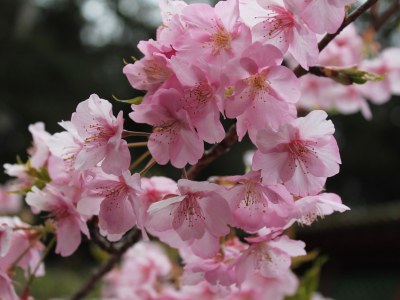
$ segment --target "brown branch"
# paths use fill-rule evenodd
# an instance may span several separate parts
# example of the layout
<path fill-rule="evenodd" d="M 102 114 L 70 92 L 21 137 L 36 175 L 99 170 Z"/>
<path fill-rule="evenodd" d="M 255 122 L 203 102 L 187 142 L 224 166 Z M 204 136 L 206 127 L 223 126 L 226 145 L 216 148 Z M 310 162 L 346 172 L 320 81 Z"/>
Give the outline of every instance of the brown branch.
<path fill-rule="evenodd" d="M 108 260 L 96 270 L 92 274 L 91 276 L 86 282 L 69 300 L 78 300 L 83 298 L 88 295 L 108 272 L 112 270 L 116 263 L 120 261 L 123 254 L 133 245 L 138 242 L 141 236 L 141 231 L 135 227 L 120 243 L 120 247 L 117 248 L 115 253 L 111 254 Z"/>
<path fill-rule="evenodd" d="M 228 152 L 230 147 L 236 140 L 238 138 L 236 130 L 236 123 L 231 126 L 226 134 L 225 138 L 219 143 L 213 146 L 203 154 L 202 158 L 194 165 L 187 171 L 187 176 L 189 180 L 193 180 L 201 171 L 204 168 L 215 159 L 219 156 L 223 154 Z"/>
<path fill-rule="evenodd" d="M 108 241 L 108 240 L 101 235 L 99 230 L 98 223 L 98 218 L 99 217 L 95 216 L 94 217 L 90 219 L 87 223 L 89 230 L 91 241 L 98 245 L 102 250 L 110 254 L 119 252 L 118 251 L 118 249 L 113 245 L 115 244 Z"/>
<path fill-rule="evenodd" d="M 373 5 L 379 1 L 377 0 L 369 0 L 363 4 L 354 11 L 344 20 L 342 24 L 339 28 L 336 33 L 332 34 L 326 34 L 323 39 L 319 42 L 318 47 L 320 53 L 339 33 L 350 24 L 356 20 L 359 16 L 367 10 Z M 308 73 L 308 72 L 299 65 L 293 70 L 293 71 L 297 77 L 300 77 Z"/>

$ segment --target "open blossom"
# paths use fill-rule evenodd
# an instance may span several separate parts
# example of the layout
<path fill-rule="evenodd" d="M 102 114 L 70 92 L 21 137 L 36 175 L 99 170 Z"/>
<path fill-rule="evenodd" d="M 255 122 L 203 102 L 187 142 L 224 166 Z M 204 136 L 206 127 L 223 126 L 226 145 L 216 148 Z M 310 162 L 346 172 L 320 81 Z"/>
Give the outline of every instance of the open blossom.
<path fill-rule="evenodd" d="M 225 132 L 220 120 L 220 112 L 223 113 L 224 86 L 221 85 L 220 72 L 220 68 L 207 64 L 204 59 L 194 60 L 191 64 L 180 57 L 174 57 L 170 60 L 179 82 L 170 82 L 171 86 L 182 92 L 183 97 L 179 99 L 182 103 L 184 109 L 188 112 L 194 126 L 195 126 L 200 138 L 209 143 L 213 143 L 220 142 L 225 136 Z"/>
<path fill-rule="evenodd" d="M 165 45 L 170 46 L 174 44 L 177 38 L 185 32 L 185 22 L 181 20 L 182 11 L 188 5 L 183 1 L 160 0 L 159 4 L 161 11 L 162 22 L 162 26 L 159 26 L 157 30 L 157 41 Z"/>
<path fill-rule="evenodd" d="M 56 228 L 57 240 L 56 253 L 59 253 L 63 256 L 69 256 L 77 249 L 81 242 L 81 232 L 90 237 L 88 229 L 85 220 L 76 209 L 74 202 L 76 202 L 77 193 L 75 188 L 67 186 L 59 186 L 48 184 L 41 192 L 37 187 L 33 187 L 31 192 L 27 193 L 26 201 L 28 204 L 42 211 L 47 211 L 51 212 L 47 217 L 53 217 L 54 224 Z"/>
<path fill-rule="evenodd" d="M 251 43 L 251 36 L 250 29 L 243 23 L 239 21 L 239 11 L 238 0 L 219 1 L 214 8 L 206 4 L 194 4 L 190 5 L 184 9 L 182 19 L 187 23 L 189 27 L 188 31 L 179 37 L 175 42 L 173 46 L 178 51 L 177 55 L 189 61 L 202 56 L 208 63 L 216 65 L 218 67 L 222 67 L 231 59 L 240 55 Z"/>
<path fill-rule="evenodd" d="M 106 100 L 100 99 L 96 94 L 92 94 L 89 99 L 80 103 L 77 108 L 77 112 L 72 115 L 72 123 L 75 127 L 79 135 L 84 141 L 83 148 L 76 157 L 75 165 L 76 169 L 81 169 L 85 170 L 93 168 L 102 160 L 101 167 L 105 173 L 112 174 L 119 176 L 124 171 L 128 169 L 130 162 L 130 153 L 126 141 L 121 139 L 121 135 L 123 130 L 123 113 L 121 110 L 116 119 L 112 113 L 112 104 Z"/>
<path fill-rule="evenodd" d="M 270 44 L 279 48 L 283 54 L 289 51 L 304 69 L 308 70 L 310 66 L 317 64 L 318 54 L 317 35 L 309 29 L 303 22 L 300 16 L 303 5 L 302 1 L 288 0 L 279 1 L 269 0 L 257 0 L 257 2 L 262 9 L 257 13 L 250 13 L 246 14 L 247 18 L 255 19 L 260 21 L 252 29 L 253 41 L 259 41 L 265 44 Z M 245 11 L 248 6 L 242 6 Z"/>
<path fill-rule="evenodd" d="M 81 213 L 88 214 L 99 215 L 99 225 L 102 230 L 108 234 L 114 234 L 118 235 L 123 234 L 132 228 L 136 224 L 140 206 L 140 201 L 137 194 L 142 193 L 140 175 L 137 173 L 131 175 L 130 171 L 123 172 L 121 176 L 117 176 L 105 174 L 98 170 L 94 170 L 93 173 L 94 178 L 87 182 L 86 188 L 90 189 L 96 192 L 96 197 L 89 197 L 81 199 L 78 204 L 78 209 Z"/>
<path fill-rule="evenodd" d="M 289 212 L 294 206 L 293 198 L 283 185 L 266 185 L 261 182 L 261 172 L 252 171 L 242 176 L 232 176 L 225 179 L 241 183 L 233 187 L 227 192 L 223 194 L 227 200 L 235 220 L 234 226 L 241 228 L 247 231 L 254 232 L 269 224 L 263 223 L 263 218 L 270 203 L 276 204 L 274 208 L 279 216 L 285 217 L 288 216 Z"/>
<path fill-rule="evenodd" d="M 332 214 L 335 211 L 343 212 L 350 209 L 350 208 L 342 204 L 341 198 L 337 195 L 333 193 L 322 193 L 316 196 L 310 196 L 304 197 L 296 201 L 293 209 L 291 212 L 290 217 L 291 221 L 290 224 L 295 221 L 301 224 L 310 225 L 318 216 L 323 218 L 324 216 Z"/>
<path fill-rule="evenodd" d="M 150 221 L 149 225 L 154 231 L 162 232 L 173 229 L 177 232 L 182 241 L 197 241 L 195 247 L 200 248 L 200 251 L 192 251 L 197 255 L 203 258 L 208 258 L 212 257 L 218 252 L 219 246 L 219 237 L 224 236 L 230 232 L 228 225 L 233 223 L 233 217 L 230 211 L 228 203 L 221 195 L 217 193 L 220 188 L 218 185 L 206 182 L 195 182 L 184 179 L 178 180 L 178 195 L 170 195 L 164 200 L 155 203 L 151 205 L 148 211 L 150 215 Z"/>
<path fill-rule="evenodd" d="M 322 34 L 326 32 L 332 34 L 336 32 L 342 23 L 345 15 L 345 6 L 356 2 L 355 0 L 302 0 L 304 5 L 300 14 L 301 18 L 303 19 L 310 29 L 317 33 Z"/>
<path fill-rule="evenodd" d="M 304 242 L 291 240 L 286 236 L 277 236 L 283 232 L 281 231 L 272 232 L 260 237 L 250 238 L 245 238 L 251 245 L 241 256 L 231 263 L 230 268 L 235 268 L 238 284 L 242 284 L 246 279 L 249 276 L 256 273 L 268 278 L 275 278 L 287 272 L 291 264 L 291 257 L 306 255 L 306 251 L 304 250 L 305 244 Z"/>
<path fill-rule="evenodd" d="M 182 101 L 178 101 L 184 96 L 175 89 L 166 90 L 161 88 L 154 96 L 151 103 L 143 103 L 139 105 L 132 105 L 133 112 L 128 115 L 137 123 L 145 123 L 153 125 L 155 127 L 153 132 L 149 138 L 148 147 L 153 157 L 159 164 L 164 165 L 170 160 L 172 165 L 178 168 L 183 168 L 187 163 L 194 164 L 202 157 L 204 148 L 203 142 L 199 137 L 193 126 L 192 121 L 187 111 L 184 110 Z"/>
<path fill-rule="evenodd" d="M 13 286 L 12 281 L 7 274 L 7 273 L 0 269 L 0 299 L 9 300 L 16 300 L 20 299 L 17 295 Z"/>
<path fill-rule="evenodd" d="M 41 242 L 37 241 L 38 233 L 32 230 L 16 230 L 12 232 L 11 244 L 7 253 L 2 257 L 0 257 L 0 274 L 3 270 L 6 273 L 10 266 L 18 260 L 17 266 L 21 267 L 24 271 L 25 278 L 28 278 L 28 270 L 34 270 L 39 264 L 39 268 L 35 274 L 36 277 L 45 275 L 44 264 L 40 263 L 42 250 L 46 247 Z M 0 224 L 1 224 L 10 228 L 24 228 L 29 229 L 29 225 L 23 222 L 17 217 L 0 217 Z M 0 297 L 4 287 L 9 292 L 6 288 L 11 286 L 7 284 L 4 286 L 0 284 Z M 7 278 L 1 278 L 1 274 L 0 276 L 0 283 L 7 282 Z"/>
<path fill-rule="evenodd" d="M 234 95 L 225 100 L 225 108 L 227 117 L 231 118 L 235 118 L 247 112 L 247 121 L 251 124 L 258 130 L 265 127 L 270 124 L 274 127 L 278 127 L 281 123 L 285 122 L 291 113 L 289 103 L 297 102 L 300 96 L 299 88 L 300 82 L 291 70 L 280 65 L 283 59 L 282 53 L 275 47 L 271 45 L 264 45 L 257 42 L 246 49 L 242 56 L 229 62 L 223 71 L 223 77 L 229 79 L 229 85 L 235 85 Z"/>
<path fill-rule="evenodd" d="M 29 125 L 28 129 L 31 133 L 33 138 L 33 147 L 28 149 L 28 153 L 31 157 L 30 163 L 32 167 L 37 169 L 45 166 L 47 160 L 49 155 L 48 147 L 46 143 L 48 139 L 49 139 L 51 135 L 45 131 L 45 126 L 43 122 L 37 122 L 37 123 Z"/>
<path fill-rule="evenodd" d="M 275 184 L 279 182 L 283 182 L 288 191 L 297 196 L 315 195 L 322 189 L 327 177 L 331 177 L 339 172 L 339 165 L 341 161 L 337 144 L 333 134 L 335 129 L 331 121 L 326 120 L 327 114 L 323 111 L 312 111 L 305 117 L 298 118 L 289 123 L 280 125 L 277 131 L 270 126 L 260 130 L 257 135 L 257 145 L 259 149 L 254 156 L 253 161 L 253 170 L 261 170 L 263 181 L 268 184 Z"/>

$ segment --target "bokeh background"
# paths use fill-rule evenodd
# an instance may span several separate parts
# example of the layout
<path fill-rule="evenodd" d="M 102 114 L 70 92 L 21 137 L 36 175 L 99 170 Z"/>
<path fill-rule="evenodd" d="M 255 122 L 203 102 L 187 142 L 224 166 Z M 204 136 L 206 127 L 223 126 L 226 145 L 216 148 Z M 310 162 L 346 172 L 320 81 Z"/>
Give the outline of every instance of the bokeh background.
<path fill-rule="evenodd" d="M 156 28 L 161 24 L 157 0 L 0 0 L 0 164 L 15 163 L 17 154 L 25 162 L 27 158 L 26 149 L 30 146 L 32 137 L 28 131 L 28 125 L 40 121 L 45 122 L 47 131 L 53 134 L 62 130 L 57 122 L 70 119 L 78 103 L 88 98 L 93 92 L 114 104 L 114 113 L 124 109 L 126 129 L 148 131 L 150 127 L 133 124 L 128 117 L 130 106 L 112 100 L 112 94 L 121 99 L 131 99 L 141 94 L 132 89 L 122 71 L 124 59 L 131 63 L 131 57 L 142 57 L 136 46 L 140 40 L 155 39 Z M 351 208 L 350 212 L 330 216 L 310 227 L 298 228 L 297 237 L 305 241 L 308 250 L 319 249 L 320 253 L 329 255 L 329 260 L 323 268 L 320 290 L 324 295 L 339 300 L 351 300 L 400 299 L 400 97 L 393 97 L 388 103 L 379 106 L 371 105 L 373 119 L 367 122 L 360 113 L 348 116 L 329 115 L 336 127 L 335 136 L 339 145 L 343 164 L 340 173 L 327 181 L 327 191 L 339 194 L 345 204 Z M 33 294 L 37 299 L 68 296 L 89 274 L 97 264 L 100 255 L 84 242 L 75 254 L 64 259 L 52 254 L 45 265 L 48 275 L 44 278 L 37 278 L 34 285 Z M 231 175 L 244 173 L 243 154 L 254 147 L 246 138 L 242 143 L 235 143 L 230 152 L 214 161 L 199 175 L 198 180 L 204 180 L 213 175 Z M 400 47 L 400 17 L 397 12 L 377 33 L 377 39 L 383 48 L 391 46 Z M 178 180 L 182 172 L 169 166 L 152 169 L 148 175 L 164 175 Z M 356 23 L 359 33 L 364 32 L 372 16 L 367 12 Z M 394 1 L 380 0 L 379 10 L 384 10 Z M 4 183 L 10 178 L 0 171 L 0 182 Z M 134 149 L 133 155 L 141 154 L 141 150 Z M 188 1 L 214 4 L 210 1 Z M 98 288 L 91 296 L 99 296 Z M 231 121 L 227 120 L 224 125 L 228 128 Z"/>

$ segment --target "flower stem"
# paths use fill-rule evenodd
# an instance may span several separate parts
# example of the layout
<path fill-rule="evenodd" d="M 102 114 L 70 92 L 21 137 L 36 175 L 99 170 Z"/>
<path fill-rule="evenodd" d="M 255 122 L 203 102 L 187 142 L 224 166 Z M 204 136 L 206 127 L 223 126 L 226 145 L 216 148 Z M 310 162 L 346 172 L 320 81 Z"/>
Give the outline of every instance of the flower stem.
<path fill-rule="evenodd" d="M 131 143 L 127 144 L 129 148 L 137 147 L 146 146 L 147 146 L 148 143 L 146 142 L 139 142 L 137 143 Z"/>
<path fill-rule="evenodd" d="M 142 178 L 148 170 L 157 163 L 156 162 L 154 159 L 155 158 L 152 158 L 144 169 L 139 173 Z"/>
<path fill-rule="evenodd" d="M 129 168 L 130 172 L 131 171 L 143 161 L 150 153 L 150 151 L 148 151 L 146 152 L 139 157 L 135 162 L 133 162 Z"/>
<path fill-rule="evenodd" d="M 152 134 L 150 133 L 139 132 L 125 131 L 125 129 L 122 133 L 122 138 L 130 136 L 141 136 L 148 137 Z"/>

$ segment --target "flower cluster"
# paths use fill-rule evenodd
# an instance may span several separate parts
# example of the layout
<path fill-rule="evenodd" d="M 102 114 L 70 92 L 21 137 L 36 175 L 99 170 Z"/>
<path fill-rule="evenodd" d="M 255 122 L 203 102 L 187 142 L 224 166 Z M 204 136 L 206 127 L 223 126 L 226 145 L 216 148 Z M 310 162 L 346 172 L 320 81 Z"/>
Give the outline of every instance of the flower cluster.
<path fill-rule="evenodd" d="M 311 97 L 325 103 L 324 87 L 311 75 L 300 81 L 292 70 L 282 65 L 284 55 L 290 55 L 306 70 L 318 63 L 342 67 L 360 61 L 358 40 L 351 37 L 351 27 L 340 36 L 319 56 L 317 34 L 336 32 L 343 20 L 346 6 L 355 0 L 230 0 L 218 2 L 214 8 L 204 3 L 187 5 L 182 1 L 159 0 L 163 24 L 157 31 L 157 40 L 141 41 L 138 46 L 145 57 L 123 67 L 123 71 L 133 88 L 147 91 L 140 104 L 134 104 L 129 116 L 134 122 L 148 124 L 152 129 L 149 134 L 125 130 L 122 110 L 114 117 L 111 103 L 94 94 L 78 105 L 70 120 L 59 123 L 64 131 L 52 135 L 45 131 L 43 122 L 28 127 L 33 136 L 33 147 L 29 149 L 30 158 L 26 164 L 5 165 L 6 173 L 15 178 L 13 190 L 26 195 L 26 202 L 35 214 L 45 212 L 46 226 L 33 229 L 16 219 L 0 218 L 0 298 L 7 300 L 17 298 L 11 282 L 14 268 L 18 265 L 35 276 L 43 274 L 39 253 L 43 246 L 38 240 L 44 231 L 53 231 L 57 243 L 55 251 L 63 256 L 70 256 L 81 245 L 83 235 L 91 240 L 90 226 L 98 224 L 100 234 L 112 242 L 118 241 L 135 226 L 140 229 L 144 241 L 137 244 L 126 253 L 121 267 L 108 275 L 104 296 L 122 299 L 204 299 L 281 299 L 296 292 L 299 282 L 290 269 L 292 258 L 306 255 L 304 242 L 290 239 L 284 232 L 295 222 L 309 226 L 319 217 L 348 210 L 338 195 L 322 192 L 327 179 L 338 173 L 341 162 L 333 124 L 324 110 L 314 110 L 304 117 L 297 117 L 296 102 L 316 106 Z M 226 134 L 220 118 L 234 119 L 239 141 L 248 133 L 257 150 L 252 158 L 250 171 L 243 175 L 216 177 L 209 181 L 199 182 L 187 177 L 185 168 L 187 164 L 195 165 L 204 155 L 204 143 L 220 143 Z M 389 63 L 396 50 L 390 49 L 381 54 L 383 58 L 364 63 L 365 69 L 378 74 L 389 73 L 379 84 L 378 89 L 398 93 L 399 67 Z M 144 174 L 155 164 L 164 165 L 169 163 L 183 171 L 183 178 L 177 181 L 162 176 L 145 178 Z M 183 261 L 183 269 L 171 263 L 161 247 L 150 242 L 149 234 L 179 251 Z M 128 147 L 146 146 L 150 150 L 140 157 L 132 157 Z M 152 157 L 146 167 L 138 173 L 131 172 L 148 154 Z M 14 208 L 5 201 L 18 201 L 0 199 L 0 210 L 11 214 Z M 148 142 L 127 143 L 125 139 L 132 136 L 148 136 Z M 241 241 L 236 237 L 234 227 L 246 232 L 246 238 Z M 388 97 L 378 91 L 374 101 L 382 102 Z M 176 292 L 171 281 L 182 282 L 181 290 Z M 359 96 L 358 87 L 350 86 L 354 93 Z M 321 82 L 332 81 L 324 77 Z"/>

